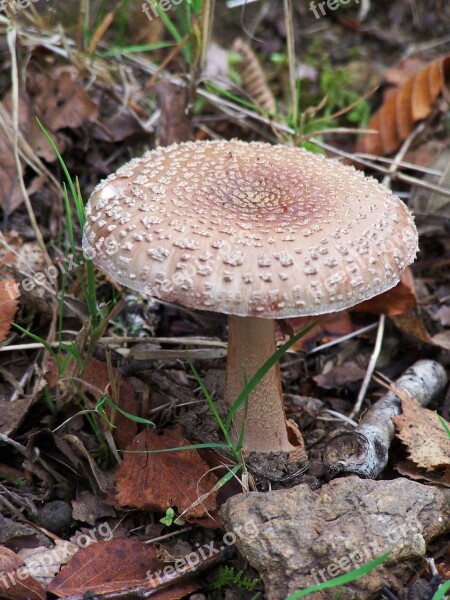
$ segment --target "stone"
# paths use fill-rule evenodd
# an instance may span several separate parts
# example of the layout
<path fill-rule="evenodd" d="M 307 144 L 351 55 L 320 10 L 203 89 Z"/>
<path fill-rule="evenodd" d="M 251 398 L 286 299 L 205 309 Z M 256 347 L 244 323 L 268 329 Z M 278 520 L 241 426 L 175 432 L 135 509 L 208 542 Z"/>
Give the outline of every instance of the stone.
<path fill-rule="evenodd" d="M 263 493 L 240 494 L 227 500 L 221 510 L 221 516 L 226 530 L 235 533 L 237 549 L 259 573 L 264 583 L 266 600 L 282 600 L 292 593 L 352 571 L 391 549 L 391 555 L 380 567 L 354 582 L 346 585 L 344 596 L 346 600 L 368 600 L 378 598 L 383 585 L 395 593 L 402 590 L 425 556 L 427 545 L 431 540 L 450 531 L 450 491 L 425 485 L 403 478 L 387 481 L 364 480 L 354 476 L 334 480 L 313 492 L 305 483 L 289 489 Z M 336 596 L 336 588 L 314 593 L 315 600 L 330 600 Z M 249 522 L 257 535 L 248 536 L 242 534 Z"/>

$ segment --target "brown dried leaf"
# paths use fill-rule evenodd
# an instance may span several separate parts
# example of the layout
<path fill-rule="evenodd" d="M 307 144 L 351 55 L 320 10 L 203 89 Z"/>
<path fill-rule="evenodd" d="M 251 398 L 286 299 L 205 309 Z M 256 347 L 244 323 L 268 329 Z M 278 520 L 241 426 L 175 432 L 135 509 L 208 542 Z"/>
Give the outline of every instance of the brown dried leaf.
<path fill-rule="evenodd" d="M 127 539 L 114 539 L 114 540 L 98 542 L 81 549 L 73 556 L 69 562 L 52 581 L 47 588 L 59 597 L 82 594 L 92 589 L 98 594 L 118 591 L 145 583 L 147 571 L 154 572 L 165 566 L 157 560 L 157 551 L 154 547 L 137 540 Z"/>
<path fill-rule="evenodd" d="M 423 480 L 443 486 L 450 487 L 450 466 L 445 468 L 437 469 L 431 471 L 417 467 L 413 461 L 409 460 L 404 460 L 395 464 L 395 469 L 402 475 L 411 479 L 423 481 Z"/>
<path fill-rule="evenodd" d="M 102 501 L 98 496 L 94 496 L 90 491 L 87 490 L 77 491 L 76 499 L 72 500 L 72 518 L 75 520 L 87 523 L 93 527 L 98 519 L 115 516 L 115 512 L 113 508 Z"/>
<path fill-rule="evenodd" d="M 353 311 L 360 312 L 368 312 L 378 314 L 385 314 L 386 316 L 393 317 L 404 313 L 416 306 L 417 300 L 413 277 L 409 266 L 404 272 L 400 281 L 395 287 L 350 309 Z"/>
<path fill-rule="evenodd" d="M 133 378 L 124 378 L 117 369 L 112 368 L 112 376 L 117 383 L 118 397 L 114 399 L 120 409 L 131 414 L 140 416 L 142 401 L 148 391 L 140 380 Z M 82 391 L 89 394 L 97 401 L 106 393 L 111 394 L 111 377 L 106 363 L 92 358 L 86 364 L 82 377 Z M 118 448 L 123 449 L 131 443 L 137 431 L 137 426 L 136 422 L 123 415 L 118 411 L 114 411 L 114 417 L 112 417 L 112 409 L 106 406 L 105 411 L 109 419 L 113 419 L 114 426 L 113 435 Z M 58 370 L 53 360 L 48 361 L 45 377 L 49 386 L 54 387 L 59 383 Z M 72 373 L 72 368 L 75 368 L 75 363 L 70 363 L 66 371 Z"/>
<path fill-rule="evenodd" d="M 352 325 L 350 315 L 346 310 L 339 312 L 320 316 L 320 322 L 296 343 L 293 347 L 294 350 L 307 351 L 312 350 L 319 339 L 324 343 L 330 340 L 347 334 L 352 331 Z M 286 320 L 287 324 L 291 327 L 294 333 L 296 333 L 313 323 L 319 317 L 297 317 Z"/>
<path fill-rule="evenodd" d="M 414 337 L 425 343 L 432 345 L 437 345 L 435 342 L 430 336 L 416 307 L 414 307 L 402 314 L 391 317 L 394 323 L 403 333 Z"/>
<path fill-rule="evenodd" d="M 450 467 L 450 439 L 439 421 L 435 412 L 421 406 L 416 400 L 409 397 L 401 397 L 402 414 L 393 418 L 398 431 L 397 436 L 407 447 L 410 459 L 420 468 L 429 470 Z"/>
<path fill-rule="evenodd" d="M 334 367 L 326 373 L 315 376 L 314 379 L 320 387 L 327 389 L 337 388 L 363 379 L 366 372 L 358 366 L 355 362 L 348 361 Z"/>
<path fill-rule="evenodd" d="M 7 337 L 11 328 L 11 323 L 13 320 L 18 307 L 18 300 L 17 295 L 15 292 L 16 281 L 12 279 L 5 281 L 0 281 L 0 342 L 3 342 Z"/>
<path fill-rule="evenodd" d="M 4 600 L 40 600 L 46 600 L 47 595 L 42 585 L 30 575 L 23 561 L 12 551 L 0 545 L 0 572 L 2 576 L 0 578 L 0 597 Z"/>
<path fill-rule="evenodd" d="M 98 107 L 88 96 L 81 86 L 81 77 L 79 71 L 74 66 L 60 66 L 46 73 L 36 70 L 29 70 L 27 74 L 27 87 L 30 98 L 33 113 L 41 120 L 47 130 L 54 133 L 64 128 L 70 128 L 74 129 L 80 127 L 87 121 L 94 121 L 98 116 Z M 56 160 L 55 154 L 42 132 L 34 117 L 30 123 L 30 144 L 37 151 L 38 155 L 50 162 Z M 57 139 L 57 144 L 61 153 L 63 149 Z"/>
<path fill-rule="evenodd" d="M 161 112 L 159 120 L 158 134 L 160 145 L 165 146 L 185 141 L 190 141 L 194 139 L 192 121 L 189 117 L 187 109 L 189 102 L 189 93 L 187 89 L 176 85 L 166 79 L 157 86 L 156 91 L 159 105 Z"/>
<path fill-rule="evenodd" d="M 380 155 L 387 155 L 396 151 L 407 137 L 413 130 L 416 123 L 428 117 L 435 106 L 438 97 L 442 94 L 447 103 L 450 99 L 450 55 L 437 59 L 410 78 L 398 89 L 389 91 L 382 107 L 375 113 L 367 128 L 377 130 L 379 134 L 367 134 L 361 137 L 357 144 L 357 151 Z"/>
<path fill-rule="evenodd" d="M 257 57 L 251 48 L 245 41 L 237 37 L 232 46 L 232 50 L 240 54 L 243 59 L 240 68 L 244 88 L 255 105 L 272 114 L 276 113 L 276 104 L 275 99 L 267 83 L 266 76 L 261 66 Z"/>
<path fill-rule="evenodd" d="M 20 186 L 11 138 L 11 130 L 13 129 L 12 118 L 12 98 L 10 93 L 6 93 L 0 105 L 5 124 L 5 130 L 0 126 L 0 205 L 8 216 L 12 213 L 23 203 L 23 195 Z M 25 90 L 20 90 L 18 101 L 18 113 L 19 129 L 21 134 L 28 137 L 31 118 L 31 109 L 28 95 Z"/>
<path fill-rule="evenodd" d="M 126 454 L 116 473 L 116 504 L 122 507 L 132 507 L 142 510 L 152 510 L 163 512 L 168 508 L 177 508 L 179 512 L 183 512 L 186 519 L 202 517 L 207 511 L 214 510 L 216 505 L 216 492 L 209 494 L 200 504 L 197 499 L 211 490 L 218 480 L 208 469 L 208 465 L 204 462 L 196 450 L 148 453 L 148 450 L 159 450 L 190 445 L 182 436 L 179 431 L 166 429 L 161 436 L 150 430 L 142 432 L 135 437 L 133 443 L 126 449 L 134 452 Z"/>

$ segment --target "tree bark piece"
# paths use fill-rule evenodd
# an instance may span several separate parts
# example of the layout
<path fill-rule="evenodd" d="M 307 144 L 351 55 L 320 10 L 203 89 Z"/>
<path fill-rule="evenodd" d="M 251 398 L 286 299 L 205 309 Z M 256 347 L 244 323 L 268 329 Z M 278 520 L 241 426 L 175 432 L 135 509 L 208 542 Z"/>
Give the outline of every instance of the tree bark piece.
<path fill-rule="evenodd" d="M 325 449 L 323 458 L 325 466 L 331 475 L 335 476 L 342 472 L 347 473 L 354 473 L 367 478 L 376 478 L 384 469 L 388 461 L 389 448 L 395 435 L 395 427 L 392 417 L 398 416 L 402 412 L 400 399 L 393 391 L 389 391 L 366 412 L 357 428 L 351 431 L 339 433 L 332 438 Z M 396 389 L 416 399 L 422 406 L 426 406 L 431 400 L 443 392 L 447 383 L 447 378 L 444 368 L 437 362 L 430 360 L 420 360 L 407 370 L 395 383 Z"/>

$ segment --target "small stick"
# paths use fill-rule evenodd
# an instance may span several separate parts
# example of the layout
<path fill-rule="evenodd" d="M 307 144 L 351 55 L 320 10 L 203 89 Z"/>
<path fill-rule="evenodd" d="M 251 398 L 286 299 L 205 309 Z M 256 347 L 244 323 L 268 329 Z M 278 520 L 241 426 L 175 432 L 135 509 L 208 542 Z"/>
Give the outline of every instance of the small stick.
<path fill-rule="evenodd" d="M 360 411 L 363 402 L 373 373 L 381 350 L 384 332 L 385 322 L 385 315 L 381 313 L 379 320 L 378 329 L 374 349 L 370 358 L 362 384 L 358 394 L 357 400 L 349 416 L 352 420 L 356 414 Z"/>
<path fill-rule="evenodd" d="M 367 411 L 360 423 L 353 431 L 338 433 L 329 442 L 325 449 L 323 458 L 325 466 L 331 475 L 335 476 L 340 473 L 354 473 L 367 478 L 376 478 L 385 467 L 388 461 L 389 448 L 394 437 L 395 429 L 392 417 L 399 415 L 402 411 L 400 399 L 395 392 L 390 390 Z M 444 369 L 437 361 L 427 360 L 419 360 L 411 367 L 396 381 L 394 389 L 405 392 L 424 406 L 444 391 L 447 384 L 447 377 Z"/>

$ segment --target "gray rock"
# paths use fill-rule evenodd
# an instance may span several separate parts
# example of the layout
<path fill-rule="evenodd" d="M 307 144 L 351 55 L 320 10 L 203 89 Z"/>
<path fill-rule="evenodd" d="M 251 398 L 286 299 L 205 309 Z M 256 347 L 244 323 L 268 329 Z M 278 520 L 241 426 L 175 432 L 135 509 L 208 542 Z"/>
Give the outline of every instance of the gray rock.
<path fill-rule="evenodd" d="M 404 478 L 387 481 L 364 480 L 354 476 L 334 480 L 313 492 L 305 483 L 290 489 L 263 493 L 241 494 L 228 499 L 220 511 L 226 530 L 235 534 L 237 547 L 240 552 L 260 574 L 265 584 L 265 597 L 269 600 L 280 600 L 297 591 L 344 574 L 359 567 L 387 551 L 392 550 L 390 557 L 377 569 L 345 587 L 345 600 L 368 600 L 377 598 L 383 585 L 396 592 L 402 590 L 425 556 L 427 544 L 431 539 L 450 531 L 450 490 L 427 486 Z M 333 598 L 338 589 L 318 591 L 314 596 L 315 600 L 327 600 Z"/>

